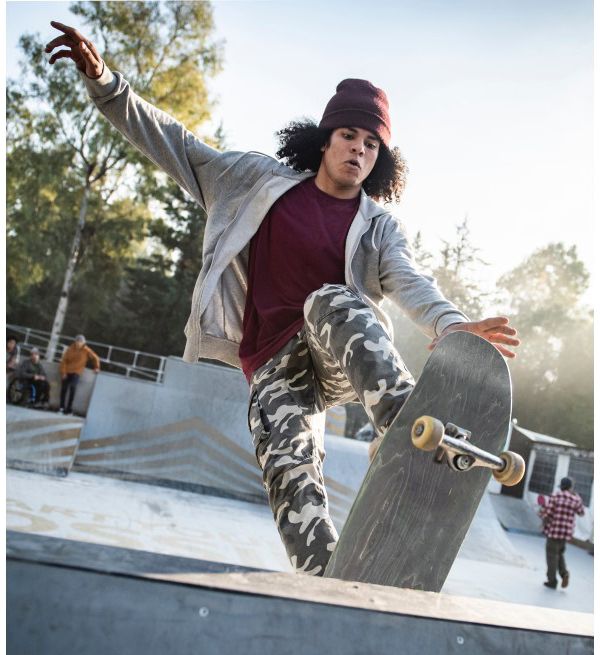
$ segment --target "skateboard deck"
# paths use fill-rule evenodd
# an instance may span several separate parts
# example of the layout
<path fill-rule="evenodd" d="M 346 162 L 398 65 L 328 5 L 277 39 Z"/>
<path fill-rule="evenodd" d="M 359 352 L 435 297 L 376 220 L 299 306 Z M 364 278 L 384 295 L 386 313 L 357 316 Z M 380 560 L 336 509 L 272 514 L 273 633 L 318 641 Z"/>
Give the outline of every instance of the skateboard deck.
<path fill-rule="evenodd" d="M 464 331 L 450 333 L 440 341 L 430 356 L 414 389 L 386 434 L 373 460 L 351 509 L 325 573 L 329 577 L 429 591 L 440 591 L 464 539 L 491 476 L 491 469 L 479 466 L 466 471 L 454 471 L 447 463 L 434 461 L 434 454 L 416 448 L 411 439 L 411 431 L 416 420 L 425 415 L 470 431 L 472 444 L 495 455 L 503 451 L 509 430 L 512 400 L 510 374 L 505 360 L 495 347 L 483 339 Z"/>

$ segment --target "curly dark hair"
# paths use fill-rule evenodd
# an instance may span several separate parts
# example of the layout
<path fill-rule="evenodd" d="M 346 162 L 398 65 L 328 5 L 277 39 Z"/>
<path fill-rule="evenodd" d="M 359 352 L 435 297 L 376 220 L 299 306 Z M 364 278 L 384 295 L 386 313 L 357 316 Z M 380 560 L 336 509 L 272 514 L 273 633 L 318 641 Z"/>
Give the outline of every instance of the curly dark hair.
<path fill-rule="evenodd" d="M 318 171 L 321 162 L 322 154 L 321 148 L 329 142 L 333 129 L 321 128 L 310 118 L 291 122 L 276 133 L 279 143 L 276 157 L 298 172 Z M 377 159 L 373 169 L 362 185 L 366 194 L 375 199 L 386 202 L 399 201 L 405 186 L 408 169 L 406 163 L 397 147 L 390 149 L 381 142 Z"/>

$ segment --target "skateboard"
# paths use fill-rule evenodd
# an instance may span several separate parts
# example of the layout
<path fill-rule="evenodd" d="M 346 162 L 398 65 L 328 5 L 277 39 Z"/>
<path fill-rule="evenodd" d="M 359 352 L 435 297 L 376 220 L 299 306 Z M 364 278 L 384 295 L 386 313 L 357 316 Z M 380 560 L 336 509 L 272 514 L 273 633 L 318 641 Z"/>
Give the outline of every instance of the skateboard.
<path fill-rule="evenodd" d="M 465 331 L 457 331 L 443 337 L 431 354 L 416 385 L 383 439 L 373 459 L 324 573 L 328 577 L 430 591 L 440 591 L 459 550 L 492 474 L 503 484 L 517 484 L 525 472 L 525 463 L 519 455 L 503 450 L 509 433 L 512 399 L 510 375 L 505 359 L 488 341 Z"/>

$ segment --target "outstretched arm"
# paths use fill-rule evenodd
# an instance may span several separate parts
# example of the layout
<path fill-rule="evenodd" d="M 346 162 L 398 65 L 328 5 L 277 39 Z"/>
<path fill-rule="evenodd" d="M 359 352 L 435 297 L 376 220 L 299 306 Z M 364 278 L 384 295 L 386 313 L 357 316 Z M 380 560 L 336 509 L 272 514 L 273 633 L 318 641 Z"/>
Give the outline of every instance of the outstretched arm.
<path fill-rule="evenodd" d="M 509 319 L 505 317 L 495 317 L 473 322 L 453 304 L 447 300 L 438 288 L 433 278 L 423 274 L 416 269 L 406 234 L 402 224 L 396 220 L 389 220 L 384 228 L 379 266 L 382 289 L 385 295 L 393 301 L 427 334 L 433 339 L 428 348 L 433 350 L 441 338 L 454 331 L 461 330 L 470 332 L 488 340 L 506 357 L 514 358 L 516 354 L 505 346 L 516 347 L 521 343 L 516 337 L 517 331 L 509 325 Z"/>
<path fill-rule="evenodd" d="M 213 167 L 203 165 L 218 161 L 221 153 L 204 143 L 175 119 L 144 100 L 132 91 L 128 83 L 121 74 L 111 72 L 105 64 L 95 45 L 75 28 L 53 21 L 52 26 L 61 31 L 61 35 L 50 41 L 45 51 L 52 54 L 48 62 L 53 65 L 61 59 L 72 60 L 80 72 L 90 96 L 100 111 L 123 136 L 172 178 L 206 209 L 210 199 L 204 196 L 218 174 Z"/>

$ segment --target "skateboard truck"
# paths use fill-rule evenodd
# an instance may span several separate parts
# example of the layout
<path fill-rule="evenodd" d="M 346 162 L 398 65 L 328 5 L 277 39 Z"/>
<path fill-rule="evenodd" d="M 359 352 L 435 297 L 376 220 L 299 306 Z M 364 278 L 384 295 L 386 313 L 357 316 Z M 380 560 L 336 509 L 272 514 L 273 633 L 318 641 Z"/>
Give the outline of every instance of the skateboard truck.
<path fill-rule="evenodd" d="M 418 448 L 427 451 L 434 451 L 434 461 L 441 463 L 445 458 L 450 467 L 455 471 L 464 472 L 476 466 L 490 468 L 495 479 L 506 486 L 514 486 L 520 482 L 525 472 L 525 464 L 523 458 L 518 454 L 511 451 L 505 451 L 496 456 L 470 443 L 471 432 L 450 423 L 444 424 L 439 420 L 429 416 L 421 416 L 413 424 L 411 432 L 412 443 Z"/>

